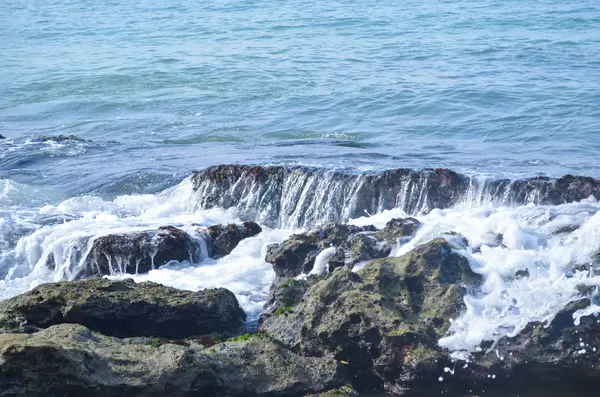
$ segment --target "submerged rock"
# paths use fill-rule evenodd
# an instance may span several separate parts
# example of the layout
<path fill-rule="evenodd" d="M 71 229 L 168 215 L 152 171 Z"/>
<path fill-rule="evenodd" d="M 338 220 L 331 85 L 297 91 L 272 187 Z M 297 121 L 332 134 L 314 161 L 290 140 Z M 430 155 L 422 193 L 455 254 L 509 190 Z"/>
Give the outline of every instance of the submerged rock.
<path fill-rule="evenodd" d="M 57 135 L 53 136 L 40 136 L 32 137 L 31 140 L 33 142 L 45 142 L 50 141 L 58 143 L 69 142 L 92 142 L 92 141 L 73 135 Z"/>
<path fill-rule="evenodd" d="M 465 285 L 477 286 L 481 281 L 481 276 L 471 270 L 466 258 L 453 252 L 447 241 L 439 239 L 420 246 L 402 257 L 386 258 L 374 260 L 355 273 L 347 268 L 337 269 L 326 278 L 309 287 L 298 303 L 265 319 L 260 329 L 275 337 L 294 350 L 306 355 L 329 356 L 345 362 L 356 387 L 363 389 L 383 388 L 384 383 L 396 390 L 413 388 L 419 380 L 417 375 L 422 367 L 437 368 L 443 363 L 435 361 L 445 356 L 437 344 L 438 339 L 443 336 L 449 326 L 448 319 L 457 316 L 464 307 L 462 299 Z"/>
<path fill-rule="evenodd" d="M 149 282 L 136 284 L 132 280 L 114 281 L 103 279 L 92 279 L 78 281 L 44 284 L 26 293 L 0 303 L 0 328 L 7 330 L 18 330 L 24 327 L 46 328 L 50 326 L 65 323 L 73 323 L 80 324 L 106 335 L 122 337 L 145 336 L 151 337 L 180 338 L 216 332 L 233 331 L 240 327 L 246 316 L 240 307 L 233 293 L 223 288 L 194 292 L 180 290 Z"/>
<path fill-rule="evenodd" d="M 16 397 L 74 396 L 187 397 L 195 396 L 260 397 L 299 397 L 337 388 L 346 383 L 343 366 L 331 359 L 301 356 L 266 338 L 252 338 L 244 342 L 227 342 L 208 349 L 192 348 L 171 344 L 138 344 L 91 333 L 88 329 L 79 325 L 65 324 L 52 327 L 32 335 L 20 334 L 0 334 L 0 396 Z"/>

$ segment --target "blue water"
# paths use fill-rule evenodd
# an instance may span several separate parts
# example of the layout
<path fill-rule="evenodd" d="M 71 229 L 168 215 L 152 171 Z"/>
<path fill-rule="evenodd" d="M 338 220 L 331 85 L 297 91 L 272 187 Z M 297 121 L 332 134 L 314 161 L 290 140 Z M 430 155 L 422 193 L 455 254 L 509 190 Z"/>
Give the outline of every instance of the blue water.
<path fill-rule="evenodd" d="M 39 186 L 55 186 L 74 195 L 84 192 L 155 191 L 196 169 L 219 163 L 296 163 L 362 169 L 448 167 L 464 172 L 494 175 L 577 174 L 600 176 L 600 5 L 596 0 L 479 1 L 222 1 L 121 1 L 57 0 L 30 1 L 0 0 L 0 133 L 9 138 L 0 144 L 0 177 Z M 94 143 L 68 142 L 63 145 L 24 144 L 34 136 L 77 135 Z"/>

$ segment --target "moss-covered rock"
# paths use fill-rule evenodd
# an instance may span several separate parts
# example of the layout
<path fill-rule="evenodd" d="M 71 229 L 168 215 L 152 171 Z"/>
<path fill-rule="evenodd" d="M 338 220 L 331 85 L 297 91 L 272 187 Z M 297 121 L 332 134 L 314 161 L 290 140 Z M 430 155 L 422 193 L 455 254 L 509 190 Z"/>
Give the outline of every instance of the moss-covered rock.
<path fill-rule="evenodd" d="M 239 305 L 233 293 L 225 289 L 211 289 L 195 292 L 180 290 L 149 282 L 136 284 L 132 280 L 114 281 L 103 279 L 91 279 L 78 281 L 44 284 L 26 293 L 0 303 L 0 328 L 11 330 L 33 327 L 43 328 L 62 323 L 73 323 L 80 324 L 106 335 L 125 337 L 140 336 L 172 338 L 184 338 L 189 336 L 237 330 L 245 318 L 245 314 Z"/>
<path fill-rule="evenodd" d="M 351 385 L 346 385 L 337 389 L 314 395 L 308 395 L 305 397 L 359 397 L 359 394 L 353 389 Z"/>
<path fill-rule="evenodd" d="M 412 387 L 417 380 L 417 374 L 422 367 L 439 367 L 443 362 L 435 362 L 443 356 L 436 342 L 448 329 L 449 319 L 459 314 L 463 307 L 464 285 L 478 285 L 481 281 L 481 276 L 473 272 L 469 266 L 466 258 L 454 252 L 447 241 L 439 239 L 420 246 L 402 257 L 386 258 L 371 261 L 362 269 L 355 273 L 346 268 L 337 269 L 328 277 L 309 288 L 300 302 L 285 316 L 273 316 L 265 320 L 260 328 L 295 350 L 308 355 L 328 355 L 344 362 L 356 381 L 356 386 L 368 389 L 382 387 L 384 383 Z"/>
<path fill-rule="evenodd" d="M 251 338 L 246 341 L 225 342 L 209 349 L 193 348 L 171 344 L 156 345 L 141 343 L 133 343 L 110 337 L 95 335 L 81 325 L 64 324 L 55 326 L 34 334 L 0 334 L 0 397 L 80 396 L 181 397 L 203 396 L 252 397 L 304 396 L 339 387 L 346 383 L 343 366 L 331 359 L 298 356 L 281 345 L 266 338 Z"/>

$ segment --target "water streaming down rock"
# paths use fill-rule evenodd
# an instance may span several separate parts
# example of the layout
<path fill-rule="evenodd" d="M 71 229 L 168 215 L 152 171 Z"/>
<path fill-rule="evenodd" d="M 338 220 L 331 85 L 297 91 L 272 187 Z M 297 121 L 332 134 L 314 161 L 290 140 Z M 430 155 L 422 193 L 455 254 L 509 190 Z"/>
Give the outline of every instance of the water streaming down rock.
<path fill-rule="evenodd" d="M 426 169 L 419 171 L 401 168 L 377 173 L 358 174 L 336 170 L 324 170 L 308 167 L 222 165 L 210 167 L 192 176 L 198 207 L 204 209 L 217 207 L 236 208 L 242 218 L 255 220 L 269 226 L 282 227 L 299 227 L 315 225 L 330 221 L 338 222 L 399 207 L 409 214 L 424 213 L 436 208 L 448 208 L 464 202 L 479 205 L 490 203 L 497 205 L 547 204 L 556 205 L 585 199 L 593 196 L 600 199 L 600 180 L 589 177 L 567 175 L 557 179 L 541 176 L 519 180 L 474 178 L 460 174 L 448 169 Z"/>

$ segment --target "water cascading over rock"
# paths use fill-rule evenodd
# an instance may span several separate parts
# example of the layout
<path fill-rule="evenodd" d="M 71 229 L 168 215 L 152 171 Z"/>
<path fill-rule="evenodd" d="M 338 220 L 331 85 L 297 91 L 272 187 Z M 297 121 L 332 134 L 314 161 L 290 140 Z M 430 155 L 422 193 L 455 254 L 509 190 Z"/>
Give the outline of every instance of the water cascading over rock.
<path fill-rule="evenodd" d="M 389 209 L 399 208 L 410 214 L 416 214 L 438 208 L 448 208 L 464 202 L 479 204 L 490 202 L 497 205 L 546 204 L 556 205 L 586 199 L 592 196 L 600 199 L 600 180 L 588 177 L 567 175 L 557 179 L 542 176 L 517 180 L 472 178 L 447 169 L 426 169 L 419 171 L 401 168 L 375 173 L 358 174 L 344 171 L 324 170 L 308 167 L 228 165 L 212 166 L 192 176 L 198 208 L 206 209 L 218 207 L 227 208 L 236 208 L 243 219 L 252 220 L 274 227 L 301 227 L 312 226 L 330 221 L 340 222 Z"/>

